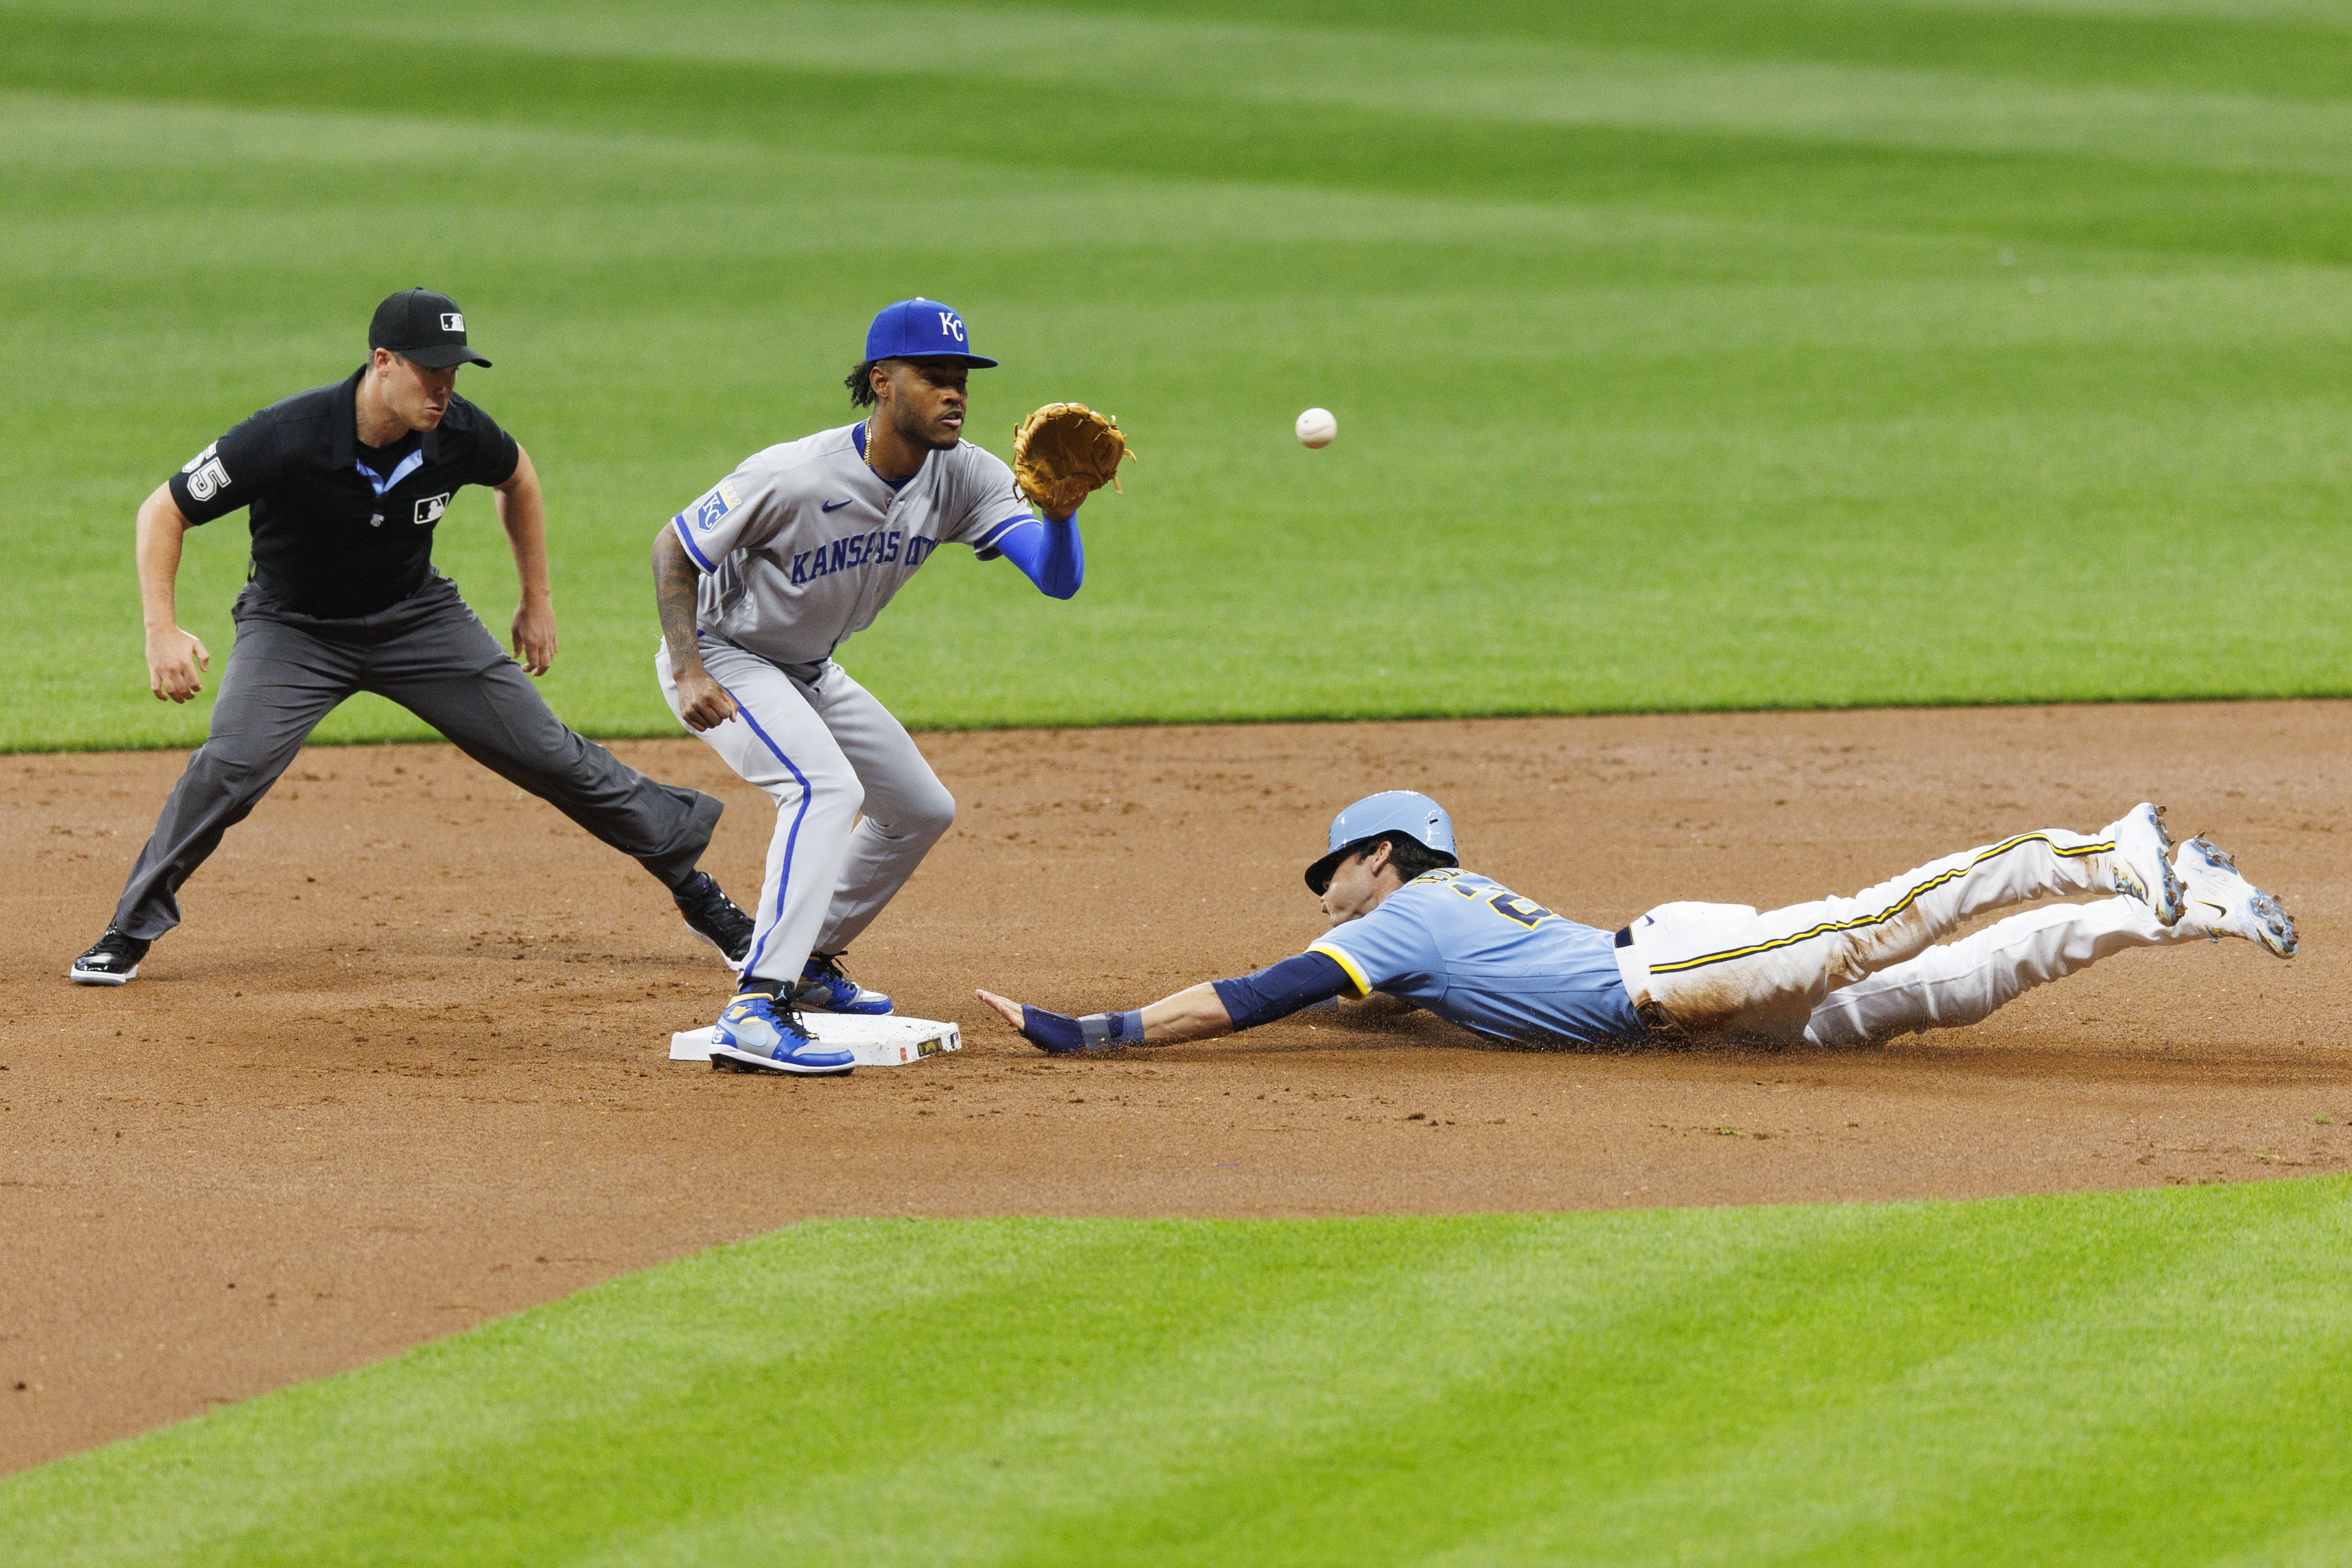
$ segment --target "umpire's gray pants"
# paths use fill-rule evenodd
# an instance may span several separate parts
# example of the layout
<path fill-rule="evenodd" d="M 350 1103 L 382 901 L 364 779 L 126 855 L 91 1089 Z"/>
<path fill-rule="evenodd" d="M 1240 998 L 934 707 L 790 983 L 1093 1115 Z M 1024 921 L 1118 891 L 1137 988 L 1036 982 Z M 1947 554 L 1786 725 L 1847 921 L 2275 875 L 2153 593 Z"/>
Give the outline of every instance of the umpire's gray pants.
<path fill-rule="evenodd" d="M 249 815 L 326 714 L 355 691 L 373 691 L 405 707 L 499 776 L 553 805 L 600 840 L 634 858 L 672 889 L 689 879 L 724 808 L 718 798 L 652 781 L 565 727 L 463 600 L 453 582 L 436 573 L 415 595 L 378 614 L 345 620 L 294 613 L 250 584 L 234 605 L 236 638 L 222 673 L 207 740 L 191 757 L 132 869 L 111 923 L 131 937 L 152 941 L 180 922 L 176 891 L 215 848 L 226 829 Z"/>

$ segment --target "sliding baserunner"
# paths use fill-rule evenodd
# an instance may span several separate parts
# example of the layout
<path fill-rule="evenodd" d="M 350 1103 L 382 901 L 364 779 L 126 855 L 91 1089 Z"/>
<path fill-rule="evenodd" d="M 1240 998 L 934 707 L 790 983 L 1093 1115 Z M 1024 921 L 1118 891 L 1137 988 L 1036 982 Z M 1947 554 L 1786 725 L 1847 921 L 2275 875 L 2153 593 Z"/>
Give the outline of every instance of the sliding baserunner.
<path fill-rule="evenodd" d="M 1329 999 L 1383 993 L 1491 1038 L 1520 1044 L 1637 1042 L 1658 1037 L 1847 1045 L 1978 1022 L 2030 988 L 2124 950 L 2236 935 L 2291 959 L 2297 944 L 2292 919 L 2201 836 L 2184 843 L 2174 858 L 2158 807 L 2142 804 L 2095 836 L 2040 829 L 1957 854 L 1854 895 L 1761 912 L 1746 905 L 1664 903 L 1614 934 L 1570 921 L 1490 879 L 1459 869 L 1449 816 L 1429 796 L 1392 790 L 1352 804 L 1331 823 L 1328 852 L 1305 873 L 1332 929 L 1305 952 L 1247 976 L 1200 984 L 1137 1010 L 1070 1018 L 982 990 L 978 995 L 1040 1048 L 1056 1054 L 1200 1039 L 1252 1027 Z M 1949 946 L 1930 944 L 1979 913 L 2052 895 L 2121 894 L 2014 915 Z"/>
<path fill-rule="evenodd" d="M 1114 422 L 1075 405 L 1055 405 L 1032 417 L 1015 446 L 1020 471 L 963 438 L 969 371 L 999 363 L 973 353 L 962 318 L 938 301 L 916 299 L 887 306 L 870 324 L 864 356 L 845 378 L 852 403 L 871 416 L 756 453 L 658 531 L 652 555 L 664 638 L 656 672 L 671 709 L 739 773 L 771 795 L 779 811 L 741 984 L 713 1031 L 713 1064 L 742 1070 L 832 1076 L 850 1071 L 852 1053 L 813 1040 L 799 1013 L 888 1014 L 891 1000 L 848 979 L 840 961 L 952 823 L 955 804 L 900 722 L 832 658 L 843 640 L 871 625 L 894 595 L 943 543 L 1009 559 L 1047 595 L 1066 601 L 1080 588 L 1085 563 L 1074 515 L 1086 492 L 1108 479 L 1125 449 Z M 1067 451 L 1031 438 L 1048 425 L 1092 443 Z"/>

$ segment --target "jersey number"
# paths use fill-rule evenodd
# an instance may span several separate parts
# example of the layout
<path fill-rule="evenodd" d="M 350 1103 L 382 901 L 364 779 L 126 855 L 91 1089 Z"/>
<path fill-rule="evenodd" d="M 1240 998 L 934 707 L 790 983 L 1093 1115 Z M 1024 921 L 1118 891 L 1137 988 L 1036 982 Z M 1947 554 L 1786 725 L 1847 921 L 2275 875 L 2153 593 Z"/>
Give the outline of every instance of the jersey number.
<path fill-rule="evenodd" d="M 1517 894 L 1503 890 L 1494 890 L 1486 900 L 1496 912 L 1517 924 L 1532 929 L 1544 920 L 1556 917 L 1552 911 Z M 1453 890 L 1466 900 L 1475 900 L 1491 889 L 1492 884 L 1481 889 L 1475 882 L 1456 882 Z M 1458 878 L 1459 873 L 1442 870 L 1426 874 L 1424 879 Z"/>
<path fill-rule="evenodd" d="M 1543 920 L 1553 917 L 1553 912 L 1517 894 L 1505 892 L 1497 894 L 1488 900 L 1491 907 L 1507 918 L 1526 927 L 1534 928 Z"/>

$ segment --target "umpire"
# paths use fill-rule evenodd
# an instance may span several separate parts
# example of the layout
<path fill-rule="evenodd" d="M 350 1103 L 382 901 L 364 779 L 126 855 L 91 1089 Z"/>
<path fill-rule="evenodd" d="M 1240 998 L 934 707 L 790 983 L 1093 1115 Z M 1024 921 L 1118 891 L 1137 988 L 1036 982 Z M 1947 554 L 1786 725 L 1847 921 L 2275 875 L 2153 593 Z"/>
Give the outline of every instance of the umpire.
<path fill-rule="evenodd" d="M 690 929 L 738 964 L 749 948 L 753 923 L 697 865 L 723 809 L 716 797 L 653 782 L 559 722 L 525 676 L 544 674 L 557 651 L 540 486 L 529 455 L 493 419 L 454 392 L 458 365 L 491 363 L 468 346 L 464 315 L 447 296 L 415 288 L 383 300 L 371 323 L 369 361 L 343 381 L 299 394 L 256 413 L 202 451 L 145 500 L 137 516 L 136 552 L 152 691 L 180 703 L 199 692 L 209 650 L 176 623 L 175 580 L 186 530 L 249 507 L 253 564 L 232 612 L 237 628 L 205 742 L 192 756 L 132 868 L 108 930 L 69 969 L 76 983 L 119 986 L 134 977 L 152 943 L 180 921 L 175 892 L 269 789 L 317 724 L 349 695 L 371 690 L 403 705 L 499 776 L 552 804 L 596 837 L 635 858 L 670 889 Z M 489 486 L 521 579 L 510 659 L 430 559 L 434 531 L 459 487 Z"/>

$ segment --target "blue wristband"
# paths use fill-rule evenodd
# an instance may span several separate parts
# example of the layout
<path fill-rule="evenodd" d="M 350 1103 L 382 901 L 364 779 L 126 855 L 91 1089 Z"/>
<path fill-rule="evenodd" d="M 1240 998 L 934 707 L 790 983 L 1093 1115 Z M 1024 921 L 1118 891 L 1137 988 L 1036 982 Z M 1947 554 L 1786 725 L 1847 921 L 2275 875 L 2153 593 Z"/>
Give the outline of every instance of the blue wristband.
<path fill-rule="evenodd" d="M 1021 1034 L 1042 1050 L 1057 1055 L 1079 1052 L 1087 1048 L 1078 1020 L 1036 1007 L 1024 1005 Z"/>
<path fill-rule="evenodd" d="M 1093 1015 L 1076 1018 L 1024 1005 L 1022 1035 L 1048 1054 L 1064 1055 L 1144 1045 L 1141 1011 Z"/>
<path fill-rule="evenodd" d="M 1101 1014 L 1087 1016 L 1077 1020 L 1087 1048 L 1091 1051 L 1144 1045 L 1144 1032 L 1140 1009 L 1115 1014 Z"/>

